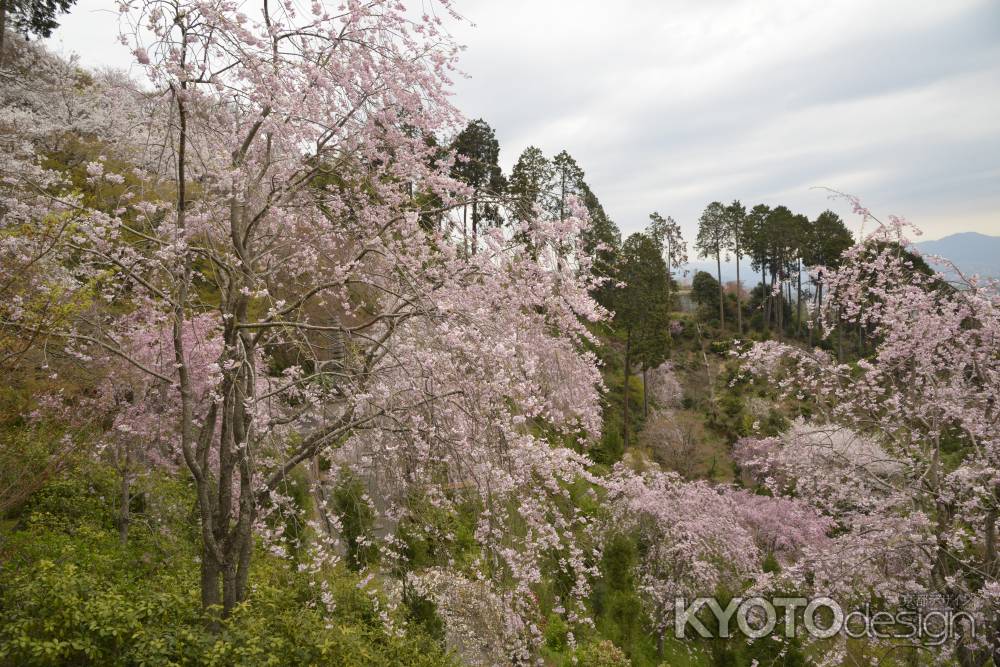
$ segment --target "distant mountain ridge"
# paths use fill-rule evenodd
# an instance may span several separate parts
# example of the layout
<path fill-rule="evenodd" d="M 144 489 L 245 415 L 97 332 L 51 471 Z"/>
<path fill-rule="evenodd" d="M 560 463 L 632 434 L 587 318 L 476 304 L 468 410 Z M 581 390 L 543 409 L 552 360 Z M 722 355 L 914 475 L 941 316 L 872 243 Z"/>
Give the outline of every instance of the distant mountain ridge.
<path fill-rule="evenodd" d="M 923 255 L 938 255 L 952 261 L 967 277 L 973 274 L 1000 279 L 1000 236 L 994 236 L 973 232 L 960 232 L 935 240 L 924 241 L 913 244 Z M 706 271 L 714 277 L 717 271 L 715 260 L 694 259 L 673 275 L 681 282 L 689 283 L 697 270 Z M 744 257 L 740 266 L 741 280 L 745 288 L 750 289 L 760 280 L 760 275 L 751 271 L 749 258 Z M 721 267 L 722 278 L 724 282 L 736 281 L 735 263 L 723 261 Z M 943 267 L 934 267 L 946 273 Z M 682 274 L 687 269 L 687 275 Z"/>
<path fill-rule="evenodd" d="M 947 259 L 954 263 L 962 273 L 968 276 L 972 274 L 1000 278 L 1000 236 L 992 236 L 974 232 L 961 232 L 944 237 L 940 239 L 920 242 L 913 245 L 922 253 L 938 255 Z"/>

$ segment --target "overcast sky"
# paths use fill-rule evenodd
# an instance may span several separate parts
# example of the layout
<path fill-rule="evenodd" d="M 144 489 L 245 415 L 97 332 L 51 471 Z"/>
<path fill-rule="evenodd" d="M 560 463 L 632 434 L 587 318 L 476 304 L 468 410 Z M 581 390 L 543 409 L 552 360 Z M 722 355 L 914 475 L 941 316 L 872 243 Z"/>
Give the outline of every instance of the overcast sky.
<path fill-rule="evenodd" d="M 684 0 L 559 0 L 455 0 L 456 8 L 475 25 L 456 25 L 452 32 L 468 47 L 461 64 L 469 78 L 457 82 L 456 102 L 469 118 L 484 117 L 496 130 L 506 171 L 526 145 L 535 145 L 551 156 L 564 148 L 576 158 L 607 211 L 626 233 L 642 229 L 653 209 L 678 220 L 692 239 L 700 209 L 713 200 L 782 204 L 812 217 L 828 207 L 850 216 L 844 203 L 828 201 L 824 186 L 858 195 L 875 213 L 904 215 L 924 230 L 926 239 L 966 230 L 1000 235 L 1000 2 L 993 0 L 904 1 L 900 0 Z M 111 0 L 81 0 L 49 43 L 56 51 L 80 53 L 84 65 L 124 65 L 129 55 L 114 41 L 118 30 Z"/>

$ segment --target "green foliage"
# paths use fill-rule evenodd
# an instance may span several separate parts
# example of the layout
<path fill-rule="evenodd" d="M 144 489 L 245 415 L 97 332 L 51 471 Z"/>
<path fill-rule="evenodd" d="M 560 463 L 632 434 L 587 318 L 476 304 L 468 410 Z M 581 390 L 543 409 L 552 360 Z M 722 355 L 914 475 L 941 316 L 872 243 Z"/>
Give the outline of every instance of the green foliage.
<path fill-rule="evenodd" d="M 632 664 L 624 652 L 607 639 L 589 643 L 579 648 L 576 654 L 578 667 L 627 667 Z"/>
<path fill-rule="evenodd" d="M 355 571 L 359 571 L 377 562 L 378 550 L 375 544 L 369 540 L 375 521 L 374 511 L 365 498 L 365 489 L 361 480 L 345 468 L 340 471 L 337 484 L 332 493 L 332 504 L 341 523 L 341 535 L 345 539 L 347 547 L 346 557 L 348 566 Z"/>
<path fill-rule="evenodd" d="M 5 0 L 5 11 L 9 13 L 10 28 L 24 36 L 35 35 L 41 37 L 49 37 L 58 26 L 57 16 L 68 12 L 76 0 Z M 0 39 L 0 47 L 4 43 Z"/>
<path fill-rule="evenodd" d="M 326 664 L 349 665 L 444 665 L 453 663 L 441 648 L 440 636 L 428 631 L 428 624 L 395 620 L 405 630 L 400 636 L 386 628 L 378 613 L 385 603 L 358 587 L 356 577 L 342 570 L 325 572 L 335 607 L 330 617 L 313 581 L 286 561 L 264 553 L 255 555 L 251 597 L 213 632 L 201 610 L 196 535 L 189 533 L 192 498 L 186 483 L 152 477 L 146 484 L 147 506 L 135 519 L 127 545 L 120 543 L 107 493 L 113 490 L 115 475 L 106 468 L 94 467 L 48 485 L 26 505 L 14 530 L 2 536 L 0 606 L 0 665 L 285 665 Z"/>

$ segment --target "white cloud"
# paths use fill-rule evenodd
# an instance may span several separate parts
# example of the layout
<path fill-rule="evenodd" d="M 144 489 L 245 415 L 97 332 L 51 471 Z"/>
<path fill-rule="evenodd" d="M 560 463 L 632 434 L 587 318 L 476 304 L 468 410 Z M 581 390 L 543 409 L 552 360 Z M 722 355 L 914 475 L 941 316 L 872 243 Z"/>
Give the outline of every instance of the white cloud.
<path fill-rule="evenodd" d="M 523 148 L 533 143 L 551 155 L 565 148 L 579 160 L 606 209 L 626 232 L 640 229 L 654 208 L 679 219 L 691 236 L 700 210 L 713 199 L 784 204 L 812 216 L 829 206 L 848 212 L 810 186 L 830 186 L 860 195 L 875 211 L 904 214 L 934 237 L 965 229 L 1000 235 L 1000 7 L 992 0 L 915 3 L 904 0 L 837 0 L 821 3 L 792 0 L 504 0 L 456 0 L 457 9 L 477 25 L 454 25 L 456 37 L 468 46 L 462 65 L 471 78 L 458 80 L 456 101 L 469 117 L 483 117 L 496 128 L 508 169 Z M 119 44 L 112 0 L 80 0 L 53 40 L 91 65 L 128 63 L 128 52 Z"/>

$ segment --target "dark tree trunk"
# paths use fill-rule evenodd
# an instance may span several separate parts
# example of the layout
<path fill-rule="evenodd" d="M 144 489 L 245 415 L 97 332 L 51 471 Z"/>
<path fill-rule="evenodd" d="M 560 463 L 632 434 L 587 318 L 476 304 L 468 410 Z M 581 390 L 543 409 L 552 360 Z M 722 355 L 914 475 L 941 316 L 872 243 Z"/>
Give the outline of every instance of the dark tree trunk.
<path fill-rule="evenodd" d="M 466 258 L 468 255 L 468 237 L 467 204 L 463 204 L 463 233 L 462 237 L 463 241 L 463 254 Z"/>
<path fill-rule="evenodd" d="M 763 316 L 763 323 L 765 330 L 770 330 L 770 307 L 767 285 L 768 266 L 766 262 L 762 262 L 760 267 L 761 271 L 761 280 L 760 284 L 761 288 L 761 305 Z"/>
<path fill-rule="evenodd" d="M 719 290 L 720 302 L 719 306 L 720 322 L 720 328 L 725 329 L 724 310 L 725 296 L 723 284 L 721 278 L 721 256 L 720 252 L 716 252 L 717 264 L 717 276 L 719 283 Z"/>
<path fill-rule="evenodd" d="M 644 366 L 642 371 L 643 389 L 643 415 L 644 419 L 648 419 L 648 394 L 647 371 L 646 367 Z"/>
<path fill-rule="evenodd" d="M 801 296 L 802 292 L 801 287 L 801 258 L 797 262 L 797 275 L 796 300 L 797 318 L 796 328 L 798 337 L 801 338 L 802 332 L 802 319 Z"/>
<path fill-rule="evenodd" d="M 842 363 L 844 359 L 843 344 L 843 323 L 839 306 L 837 309 L 837 320 L 838 350 L 838 362 Z"/>
<path fill-rule="evenodd" d="M 671 309 L 670 295 L 671 291 L 671 264 L 670 260 L 671 256 L 671 246 L 669 240 L 669 233 L 668 235 L 666 261 L 667 278 L 666 285 L 666 300 L 668 316 L 668 324 L 669 322 L 669 313 Z"/>
<path fill-rule="evenodd" d="M 471 254 L 476 255 L 477 253 L 478 237 L 478 226 L 479 218 L 477 202 L 477 197 L 474 196 L 472 204 L 472 231 Z"/>
<path fill-rule="evenodd" d="M 818 312 L 818 305 L 819 283 L 816 283 L 816 291 L 813 296 L 813 312 L 811 320 L 811 326 L 809 332 L 809 345 L 812 346 L 814 342 L 815 332 L 817 324 Z"/>
<path fill-rule="evenodd" d="M 2 68 L 4 64 L 4 56 L 6 25 L 7 4 L 8 0 L 0 0 L 0 68 Z"/>
<path fill-rule="evenodd" d="M 123 445 L 122 464 L 122 471 L 119 524 L 119 533 L 120 541 L 123 545 L 127 543 L 130 520 L 130 481 L 129 477 L 130 459 L 130 448 L 127 443 Z"/>
<path fill-rule="evenodd" d="M 623 439 L 624 447 L 628 449 L 629 443 L 629 382 L 631 374 L 631 328 L 627 332 L 626 345 L 624 359 L 623 417 Z"/>
<path fill-rule="evenodd" d="M 737 331 L 740 336 L 743 332 L 742 325 L 742 308 L 741 291 L 740 268 L 740 249 L 737 241 L 737 244 L 735 253 L 736 259 L 736 275 L 737 279 L 736 284 L 737 321 Z"/>
<path fill-rule="evenodd" d="M 859 311 L 858 321 L 857 325 L 858 329 L 858 357 L 864 356 L 865 344 L 865 327 L 863 319 L 864 309 L 863 304 Z"/>

